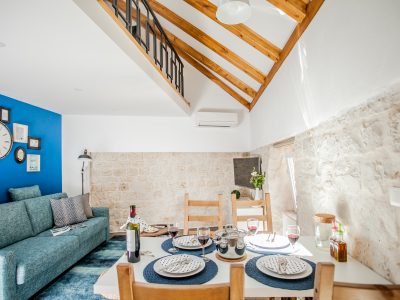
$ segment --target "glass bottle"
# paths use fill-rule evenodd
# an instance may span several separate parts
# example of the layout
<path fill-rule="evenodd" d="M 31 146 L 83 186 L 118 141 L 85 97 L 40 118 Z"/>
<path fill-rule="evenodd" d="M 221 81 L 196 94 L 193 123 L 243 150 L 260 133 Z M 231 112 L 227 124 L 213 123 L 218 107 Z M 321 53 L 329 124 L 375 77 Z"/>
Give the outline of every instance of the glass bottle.
<path fill-rule="evenodd" d="M 336 242 L 336 252 L 337 250 L 336 257 L 335 257 L 338 262 L 347 262 L 347 245 L 343 237 L 344 233 L 343 226 L 342 224 L 339 224 L 337 241 Z"/>
<path fill-rule="evenodd" d="M 330 238 L 329 241 L 330 255 L 335 258 L 335 246 L 337 235 L 337 225 L 335 221 L 332 221 L 332 233 Z"/>
<path fill-rule="evenodd" d="M 136 215 L 136 206 L 131 204 L 130 209 L 130 220 L 126 227 L 127 253 L 128 262 L 135 263 L 140 261 L 140 224 L 134 221 L 134 219 Z"/>

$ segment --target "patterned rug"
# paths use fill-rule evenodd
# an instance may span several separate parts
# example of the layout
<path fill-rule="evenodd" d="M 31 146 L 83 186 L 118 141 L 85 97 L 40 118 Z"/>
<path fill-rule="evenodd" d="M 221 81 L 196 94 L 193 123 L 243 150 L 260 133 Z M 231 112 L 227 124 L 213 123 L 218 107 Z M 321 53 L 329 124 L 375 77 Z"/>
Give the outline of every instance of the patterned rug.
<path fill-rule="evenodd" d="M 86 256 L 70 269 L 61 275 L 54 281 L 32 298 L 32 299 L 61 300 L 93 300 L 106 299 L 98 295 L 93 295 L 93 285 L 101 274 L 112 266 L 122 255 L 126 248 L 125 236 L 114 236 L 108 243 L 101 245 Z"/>

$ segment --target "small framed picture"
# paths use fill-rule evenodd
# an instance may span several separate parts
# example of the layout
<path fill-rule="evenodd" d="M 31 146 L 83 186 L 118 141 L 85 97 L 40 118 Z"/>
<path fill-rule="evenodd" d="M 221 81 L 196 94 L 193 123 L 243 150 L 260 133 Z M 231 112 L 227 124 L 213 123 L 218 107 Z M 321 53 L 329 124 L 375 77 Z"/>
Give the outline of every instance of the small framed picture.
<path fill-rule="evenodd" d="M 29 126 L 16 123 L 13 123 L 13 130 L 14 142 L 21 143 L 27 143 L 28 141 L 28 127 Z"/>
<path fill-rule="evenodd" d="M 28 137 L 28 149 L 39 150 L 41 149 L 41 140 L 40 138 L 32 137 Z"/>
<path fill-rule="evenodd" d="M 10 109 L 3 107 L 0 106 L 0 121 L 2 121 L 4 123 L 10 123 Z"/>
<path fill-rule="evenodd" d="M 40 172 L 40 155 L 36 155 L 28 154 L 27 157 L 27 172 Z"/>

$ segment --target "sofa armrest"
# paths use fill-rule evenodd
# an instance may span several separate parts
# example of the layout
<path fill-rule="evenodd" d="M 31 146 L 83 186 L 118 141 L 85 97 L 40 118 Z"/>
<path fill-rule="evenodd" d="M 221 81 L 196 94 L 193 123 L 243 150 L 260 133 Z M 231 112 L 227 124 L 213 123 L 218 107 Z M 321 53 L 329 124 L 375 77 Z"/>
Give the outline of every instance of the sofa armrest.
<path fill-rule="evenodd" d="M 0 249 L 0 299 L 9 300 L 16 299 L 16 258 L 14 252 Z"/>
<path fill-rule="evenodd" d="M 96 217 L 106 217 L 107 219 L 106 239 L 107 241 L 109 238 L 109 230 L 110 232 L 109 223 L 109 208 L 103 207 L 93 207 L 92 210 L 93 216 Z"/>

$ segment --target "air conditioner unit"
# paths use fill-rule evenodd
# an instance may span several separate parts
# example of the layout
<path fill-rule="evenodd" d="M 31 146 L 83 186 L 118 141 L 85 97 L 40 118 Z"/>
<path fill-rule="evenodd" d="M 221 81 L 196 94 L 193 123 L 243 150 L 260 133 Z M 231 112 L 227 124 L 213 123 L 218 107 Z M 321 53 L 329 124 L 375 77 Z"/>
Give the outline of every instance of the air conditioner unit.
<path fill-rule="evenodd" d="M 196 121 L 196 125 L 200 127 L 233 127 L 238 125 L 238 114 L 236 113 L 218 112 L 197 112 Z"/>

